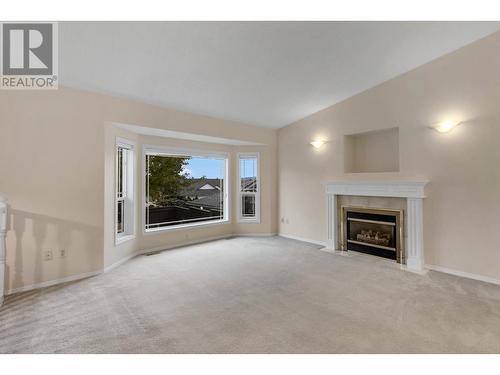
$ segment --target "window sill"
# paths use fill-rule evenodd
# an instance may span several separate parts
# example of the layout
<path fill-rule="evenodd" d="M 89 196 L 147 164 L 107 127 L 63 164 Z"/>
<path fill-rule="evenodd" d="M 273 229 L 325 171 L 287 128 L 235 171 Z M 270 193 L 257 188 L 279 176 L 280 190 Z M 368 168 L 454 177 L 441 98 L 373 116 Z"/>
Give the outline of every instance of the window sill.
<path fill-rule="evenodd" d="M 115 238 L 115 246 L 119 245 L 131 240 L 135 239 L 137 237 L 134 235 L 125 235 L 123 236 L 119 236 Z"/>
<path fill-rule="evenodd" d="M 199 228 L 203 228 L 207 227 L 223 225 L 230 224 L 229 218 L 224 220 L 221 220 L 206 222 L 191 224 L 184 224 L 166 227 L 163 227 L 143 230 L 144 235 L 149 235 L 175 231 Z"/>

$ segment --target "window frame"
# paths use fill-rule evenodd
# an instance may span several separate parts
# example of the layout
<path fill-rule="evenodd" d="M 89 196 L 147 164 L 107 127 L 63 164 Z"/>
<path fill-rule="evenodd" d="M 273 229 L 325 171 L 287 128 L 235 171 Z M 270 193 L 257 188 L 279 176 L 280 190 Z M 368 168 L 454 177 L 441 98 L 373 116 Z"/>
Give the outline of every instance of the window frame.
<path fill-rule="evenodd" d="M 260 152 L 241 152 L 237 154 L 237 186 L 236 184 L 237 192 L 237 219 L 238 223 L 254 223 L 259 224 L 261 221 L 260 212 L 261 195 L 260 172 Z M 256 158 L 256 192 L 246 192 L 242 191 L 241 186 L 241 160 L 247 158 Z M 242 214 L 242 197 L 245 195 L 253 195 L 255 198 L 255 217 L 244 217 Z"/>
<path fill-rule="evenodd" d="M 114 231 L 115 245 L 118 245 L 132 239 L 136 238 L 135 202 L 136 182 L 135 184 L 136 176 L 136 143 L 124 138 L 116 137 L 115 142 L 114 154 L 115 162 L 114 187 Z M 118 199 L 118 186 L 119 172 L 118 151 L 120 148 L 128 150 L 126 165 L 126 178 L 124 189 L 126 193 L 124 197 Z M 122 218 L 124 229 L 122 233 L 118 233 L 118 201 L 123 200 L 124 210 Z"/>
<path fill-rule="evenodd" d="M 231 224 L 231 195 L 229 182 L 230 180 L 231 162 L 229 152 L 201 150 L 196 149 L 168 147 L 162 146 L 144 144 L 142 147 L 142 155 L 141 166 L 142 170 L 141 195 L 141 223 L 143 235 L 151 235 L 181 230 Z M 165 227 L 146 229 L 146 155 L 153 153 L 156 155 L 171 156 L 184 156 L 212 158 L 225 160 L 224 196 L 224 219 L 212 220 L 195 223 L 179 224 Z"/>

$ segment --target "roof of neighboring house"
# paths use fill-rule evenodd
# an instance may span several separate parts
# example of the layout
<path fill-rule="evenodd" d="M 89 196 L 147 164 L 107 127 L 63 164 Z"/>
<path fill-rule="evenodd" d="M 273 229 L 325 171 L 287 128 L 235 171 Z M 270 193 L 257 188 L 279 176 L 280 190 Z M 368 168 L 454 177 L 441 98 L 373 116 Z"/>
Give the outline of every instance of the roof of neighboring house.
<path fill-rule="evenodd" d="M 189 179 L 190 185 L 181 190 L 180 195 L 185 196 L 204 196 L 219 195 L 221 187 L 223 180 L 219 179 L 197 178 L 199 179 Z"/>
<path fill-rule="evenodd" d="M 243 190 L 250 191 L 255 190 L 256 184 L 256 178 L 254 177 L 246 177 L 242 178 L 242 187 L 245 189 Z"/>

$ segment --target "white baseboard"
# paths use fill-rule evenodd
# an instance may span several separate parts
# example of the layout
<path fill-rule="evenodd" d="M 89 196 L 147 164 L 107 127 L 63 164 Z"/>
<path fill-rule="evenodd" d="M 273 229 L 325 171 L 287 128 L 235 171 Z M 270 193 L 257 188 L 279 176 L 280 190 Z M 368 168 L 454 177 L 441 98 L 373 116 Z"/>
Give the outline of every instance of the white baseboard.
<path fill-rule="evenodd" d="M 231 236 L 236 237 L 272 237 L 277 235 L 277 233 L 235 233 Z"/>
<path fill-rule="evenodd" d="M 481 281 L 498 285 L 500 285 L 500 279 L 487 276 L 480 275 L 457 270 L 447 268 L 442 266 L 426 264 L 424 267 L 430 270 L 436 271 L 453 275 L 457 276 L 471 279 Z"/>
<path fill-rule="evenodd" d="M 182 247 L 199 244 L 224 239 L 236 237 L 269 237 L 276 236 L 276 233 L 236 233 L 224 235 L 211 237 L 197 240 L 187 241 L 170 245 L 144 249 L 138 251 L 131 257 L 160 251 L 164 251 Z"/>
<path fill-rule="evenodd" d="M 319 250 L 324 252 L 333 254 L 337 255 L 348 256 L 347 252 L 345 251 L 336 250 L 329 248 L 325 246 L 320 249 Z"/>
<path fill-rule="evenodd" d="M 278 235 L 281 237 L 282 237 L 299 241 L 304 242 L 310 243 L 321 246 L 326 247 L 326 242 L 309 239 L 291 235 L 279 233 Z"/>
<path fill-rule="evenodd" d="M 83 279 L 101 274 L 102 272 L 101 270 L 97 271 L 79 274 L 57 279 L 47 281 L 35 284 L 25 286 L 8 290 L 5 293 L 5 295 L 9 295 L 21 292 L 31 291 L 32 290 L 56 285 L 64 283 L 78 280 Z"/>
<path fill-rule="evenodd" d="M 234 237 L 234 234 L 226 234 L 228 235 L 215 236 L 207 238 L 196 240 L 187 241 L 170 245 L 165 245 L 152 248 L 142 249 L 135 253 L 135 256 L 140 255 L 161 251 L 173 249 L 208 242 Z"/>
<path fill-rule="evenodd" d="M 127 256 L 104 268 L 103 272 L 105 273 L 110 271 L 118 267 L 124 263 L 138 255 L 137 252 L 135 252 Z"/>
<path fill-rule="evenodd" d="M 408 272 L 411 272 L 420 275 L 425 275 L 428 273 L 429 269 L 425 268 L 425 265 L 423 269 L 415 269 L 411 268 L 404 264 L 399 264 L 401 270 Z"/>

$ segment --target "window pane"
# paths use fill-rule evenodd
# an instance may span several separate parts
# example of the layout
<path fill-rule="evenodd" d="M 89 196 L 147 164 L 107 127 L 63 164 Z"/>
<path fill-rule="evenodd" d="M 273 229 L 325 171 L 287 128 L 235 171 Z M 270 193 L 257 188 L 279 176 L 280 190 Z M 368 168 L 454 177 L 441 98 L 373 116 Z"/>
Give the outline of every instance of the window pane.
<path fill-rule="evenodd" d="M 125 148 L 119 147 L 117 150 L 117 198 L 125 197 L 127 193 L 127 173 L 129 154 L 131 151 Z"/>
<path fill-rule="evenodd" d="M 124 231 L 123 219 L 124 215 L 124 204 L 123 200 L 118 200 L 117 203 L 117 208 L 116 229 L 117 233 L 123 233 Z"/>
<path fill-rule="evenodd" d="M 241 212 L 242 217 L 255 217 L 255 196 L 253 195 L 244 195 L 240 198 L 242 198 L 242 205 L 241 203 L 242 214 Z"/>
<path fill-rule="evenodd" d="M 242 192 L 257 192 L 257 158 L 240 158 L 240 184 Z"/>
<path fill-rule="evenodd" d="M 117 197 L 121 197 L 123 194 L 123 148 L 118 147 L 117 152 Z"/>
<path fill-rule="evenodd" d="M 220 220 L 224 218 L 224 179 L 226 171 L 226 160 L 194 156 L 167 156 L 150 154 L 146 156 L 146 229 L 151 229 L 176 225 L 194 223 L 215 220 Z"/>
<path fill-rule="evenodd" d="M 133 160 L 133 150 L 132 146 L 125 146 L 119 145 L 116 149 L 116 204 L 115 202 L 116 209 L 115 217 L 116 227 L 116 234 L 121 235 L 116 237 L 117 238 L 124 235 L 133 234 L 134 229 L 133 220 L 134 222 L 133 211 L 133 193 L 134 189 L 132 180 L 134 163 Z"/>

